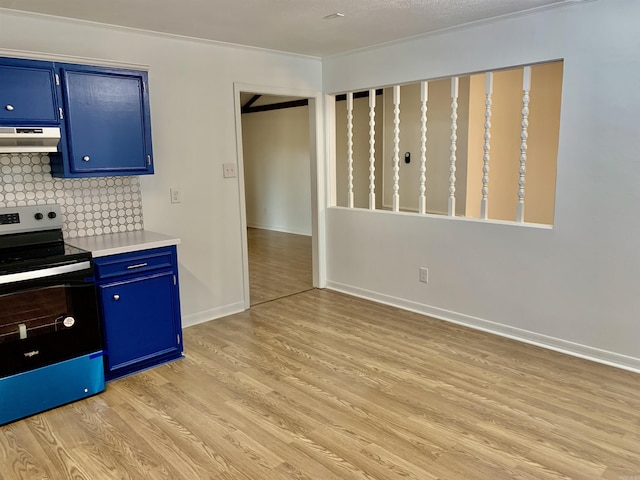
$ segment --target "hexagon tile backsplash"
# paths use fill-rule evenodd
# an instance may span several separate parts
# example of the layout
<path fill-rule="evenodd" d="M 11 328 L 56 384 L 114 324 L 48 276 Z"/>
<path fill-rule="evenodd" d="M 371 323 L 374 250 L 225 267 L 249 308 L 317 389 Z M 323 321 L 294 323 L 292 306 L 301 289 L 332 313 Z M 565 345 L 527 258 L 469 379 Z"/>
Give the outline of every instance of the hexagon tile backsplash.
<path fill-rule="evenodd" d="M 60 204 L 64 218 L 63 236 L 70 238 L 138 230 L 143 230 L 142 201 L 138 177 L 108 177 L 77 179 L 52 178 L 48 154 L 14 154 L 0 153 L 0 207 L 31 205 Z"/>

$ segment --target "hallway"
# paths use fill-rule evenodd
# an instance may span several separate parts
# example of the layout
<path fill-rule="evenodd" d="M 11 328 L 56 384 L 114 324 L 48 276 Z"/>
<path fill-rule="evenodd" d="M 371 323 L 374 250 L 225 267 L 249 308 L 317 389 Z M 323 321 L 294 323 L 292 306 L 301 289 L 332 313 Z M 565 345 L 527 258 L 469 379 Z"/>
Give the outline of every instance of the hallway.
<path fill-rule="evenodd" d="M 255 228 L 247 228 L 250 287 L 250 302 L 251 306 L 309 290 L 313 288 L 312 277 L 312 256 L 311 237 Z"/>

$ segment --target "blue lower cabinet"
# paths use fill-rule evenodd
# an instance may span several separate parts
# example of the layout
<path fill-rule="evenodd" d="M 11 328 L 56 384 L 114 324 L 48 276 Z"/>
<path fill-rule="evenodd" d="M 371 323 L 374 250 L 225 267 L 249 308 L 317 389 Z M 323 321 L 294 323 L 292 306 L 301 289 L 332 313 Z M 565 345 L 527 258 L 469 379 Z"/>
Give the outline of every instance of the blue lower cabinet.
<path fill-rule="evenodd" d="M 102 352 L 97 352 L 0 379 L 0 424 L 4 424 L 62 405 L 102 392 L 105 388 L 105 381 Z"/>
<path fill-rule="evenodd" d="M 105 374 L 108 381 L 178 358 L 182 357 L 182 340 L 177 275 L 177 266 L 175 246 L 126 254 L 96 258 L 98 289 L 102 310 L 106 351 L 105 360 Z M 170 258 L 170 263 L 156 260 L 159 258 L 165 259 Z"/>

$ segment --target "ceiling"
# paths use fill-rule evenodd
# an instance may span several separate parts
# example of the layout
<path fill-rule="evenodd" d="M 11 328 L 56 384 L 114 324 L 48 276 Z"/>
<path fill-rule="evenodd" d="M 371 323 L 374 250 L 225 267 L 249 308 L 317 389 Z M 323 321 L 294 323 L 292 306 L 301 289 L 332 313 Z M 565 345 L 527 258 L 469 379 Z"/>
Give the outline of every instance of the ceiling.
<path fill-rule="evenodd" d="M 583 0 L 259 0 L 0 0 L 0 7 L 147 30 L 307 55 L 323 57 L 426 33 L 523 11 Z M 344 16 L 328 20 L 323 17 L 341 12 Z"/>

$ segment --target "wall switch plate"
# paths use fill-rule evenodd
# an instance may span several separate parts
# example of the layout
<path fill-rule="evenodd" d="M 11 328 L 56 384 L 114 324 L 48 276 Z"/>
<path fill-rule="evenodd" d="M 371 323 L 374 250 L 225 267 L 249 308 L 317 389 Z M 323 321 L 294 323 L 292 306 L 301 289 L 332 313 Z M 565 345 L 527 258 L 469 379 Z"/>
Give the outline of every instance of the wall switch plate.
<path fill-rule="evenodd" d="M 419 270 L 419 281 L 423 283 L 428 283 L 429 279 L 429 273 L 428 268 L 422 267 Z"/>
<path fill-rule="evenodd" d="M 171 203 L 173 204 L 177 203 L 181 203 L 181 191 L 178 189 L 174 187 L 175 188 L 170 188 Z"/>
<path fill-rule="evenodd" d="M 223 177 L 226 178 L 233 178 L 237 177 L 237 173 L 236 164 L 234 163 L 224 163 L 223 166 Z"/>

